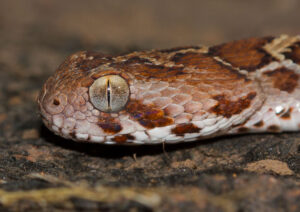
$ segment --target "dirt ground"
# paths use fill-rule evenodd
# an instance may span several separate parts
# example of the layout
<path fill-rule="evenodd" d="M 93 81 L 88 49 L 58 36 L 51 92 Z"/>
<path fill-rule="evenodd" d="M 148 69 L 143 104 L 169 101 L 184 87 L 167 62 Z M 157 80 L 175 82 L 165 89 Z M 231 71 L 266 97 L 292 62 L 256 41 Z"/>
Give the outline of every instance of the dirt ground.
<path fill-rule="evenodd" d="M 300 34 L 299 19 L 300 2 L 296 0 L 241 1 L 237 0 L 211 1 L 188 1 L 172 0 L 160 1 L 132 0 L 100 1 L 96 0 L 86 1 L 75 0 L 69 1 L 49 0 L 7 1 L 0 1 L 0 175 L 0 211 L 137 211 L 291 211 L 300 211 L 300 133 L 265 134 L 224 137 L 194 143 L 162 146 L 111 146 L 77 143 L 56 136 L 44 127 L 38 114 L 35 99 L 43 83 L 54 71 L 67 55 L 79 50 L 92 50 L 115 54 L 143 49 L 162 48 L 200 44 L 210 45 L 247 37 L 286 34 Z"/>

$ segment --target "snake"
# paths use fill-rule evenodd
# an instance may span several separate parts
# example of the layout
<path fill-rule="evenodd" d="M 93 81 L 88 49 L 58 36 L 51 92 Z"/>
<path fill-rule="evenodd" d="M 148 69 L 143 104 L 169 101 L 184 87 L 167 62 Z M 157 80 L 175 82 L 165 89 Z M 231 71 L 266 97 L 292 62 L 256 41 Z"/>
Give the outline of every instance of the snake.
<path fill-rule="evenodd" d="M 58 135 L 75 141 L 111 144 L 142 144 L 173 143 L 195 141 L 225 135 L 266 132 L 276 133 L 287 131 L 300 131 L 300 36 L 281 35 L 277 36 L 256 37 L 228 42 L 212 46 L 189 46 L 170 49 L 139 51 L 115 56 L 91 51 L 81 51 L 71 55 L 59 66 L 54 75 L 49 77 L 43 86 L 37 100 L 40 114 L 45 126 Z"/>

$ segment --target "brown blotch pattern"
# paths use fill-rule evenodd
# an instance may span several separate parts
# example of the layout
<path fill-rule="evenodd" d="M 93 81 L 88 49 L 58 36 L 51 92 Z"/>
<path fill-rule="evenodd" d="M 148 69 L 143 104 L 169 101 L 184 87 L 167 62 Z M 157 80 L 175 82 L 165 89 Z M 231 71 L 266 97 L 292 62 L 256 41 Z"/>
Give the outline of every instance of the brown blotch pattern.
<path fill-rule="evenodd" d="M 203 53 L 188 52 L 186 53 L 176 53 L 170 60 L 174 61 L 176 65 L 182 65 L 188 67 L 193 67 L 199 70 L 195 71 L 195 74 L 198 74 L 202 72 L 209 72 L 205 75 L 207 76 L 202 76 L 204 80 L 206 77 L 208 80 L 209 76 L 208 73 L 212 74 L 212 77 L 218 76 L 218 77 L 226 79 L 230 78 L 233 79 L 243 79 L 247 81 L 248 80 L 246 76 L 233 69 L 229 66 L 227 66 L 216 60 L 211 56 Z M 192 78 L 194 77 L 193 75 Z"/>
<path fill-rule="evenodd" d="M 126 110 L 133 119 L 138 121 L 140 124 L 146 128 L 151 129 L 155 127 L 162 127 L 170 125 L 174 123 L 174 119 L 170 117 L 165 114 L 163 110 L 155 108 L 153 105 L 145 105 L 137 101 L 130 101 L 126 107 Z"/>
<path fill-rule="evenodd" d="M 200 133 L 198 132 L 202 129 L 200 128 L 199 128 L 193 124 L 191 123 L 182 123 L 184 124 L 179 124 L 174 128 L 171 130 L 172 133 L 177 135 L 178 136 L 182 136 L 187 133 Z"/>
<path fill-rule="evenodd" d="M 110 117 L 110 114 L 106 114 L 102 113 L 103 114 L 100 114 L 97 125 L 102 128 L 103 131 L 108 134 L 115 134 L 121 131 L 122 129 L 122 127 L 118 121 L 114 118 Z"/>
<path fill-rule="evenodd" d="M 258 128 L 263 126 L 264 124 L 264 122 L 262 120 L 254 124 L 255 127 L 259 127 Z"/>
<path fill-rule="evenodd" d="M 186 66 L 196 66 L 203 63 L 204 60 L 202 60 L 207 58 L 207 56 L 206 55 L 202 53 L 188 52 L 186 53 L 177 53 L 170 59 L 176 63 L 174 64 L 182 64 Z"/>
<path fill-rule="evenodd" d="M 297 42 L 299 43 L 295 43 L 291 48 L 291 51 L 286 53 L 285 54 L 286 58 L 293 60 L 293 62 L 298 63 L 296 64 L 300 64 L 300 42 Z"/>
<path fill-rule="evenodd" d="M 270 77 L 273 83 L 273 87 L 289 93 L 292 93 L 294 90 L 298 85 L 299 75 L 294 72 L 294 71 L 284 67 L 271 71 L 268 71 L 263 74 L 269 77 Z"/>
<path fill-rule="evenodd" d="M 218 95 L 213 97 L 217 102 L 218 100 L 218 104 L 211 108 L 210 111 L 216 113 L 217 115 L 221 115 L 227 118 L 230 118 L 232 115 L 239 114 L 245 109 L 249 107 L 251 103 L 251 101 L 255 98 L 256 94 L 256 92 L 251 92 L 246 96 L 241 98 L 236 101 L 232 101 L 228 99 L 225 95 Z"/>
<path fill-rule="evenodd" d="M 235 41 L 211 47 L 209 50 L 209 52 L 211 55 L 220 57 L 223 60 L 230 63 L 234 67 L 240 68 L 241 69 L 245 69 L 249 71 L 253 71 L 274 60 L 268 53 L 264 51 L 262 47 L 267 43 L 274 39 L 271 37 L 267 37 L 263 38 L 252 38 L 244 40 Z"/>
<path fill-rule="evenodd" d="M 147 79 L 154 78 L 166 81 L 168 81 L 181 75 L 185 74 L 183 71 L 183 67 L 168 67 L 161 65 L 157 65 L 145 63 L 141 63 L 141 62 L 137 63 L 137 57 L 132 61 L 128 60 L 124 62 L 118 63 L 112 63 L 110 66 L 114 68 L 125 70 L 126 72 L 135 74 L 136 79 L 142 80 Z"/>
<path fill-rule="evenodd" d="M 281 131 L 279 126 L 277 125 L 270 125 L 267 129 L 267 131 L 272 132 L 280 132 Z"/>
<path fill-rule="evenodd" d="M 105 133 L 111 134 L 115 134 L 121 131 L 122 129 L 121 125 L 116 123 L 98 123 L 98 126 L 102 128 Z"/>
<path fill-rule="evenodd" d="M 118 143 L 124 143 L 128 141 L 129 140 L 134 140 L 135 138 L 135 137 L 129 134 L 125 134 L 123 135 L 119 135 L 114 137 L 112 140 Z"/>
<path fill-rule="evenodd" d="M 285 119 L 290 119 L 291 117 L 292 108 L 290 108 L 280 116 L 280 118 Z"/>

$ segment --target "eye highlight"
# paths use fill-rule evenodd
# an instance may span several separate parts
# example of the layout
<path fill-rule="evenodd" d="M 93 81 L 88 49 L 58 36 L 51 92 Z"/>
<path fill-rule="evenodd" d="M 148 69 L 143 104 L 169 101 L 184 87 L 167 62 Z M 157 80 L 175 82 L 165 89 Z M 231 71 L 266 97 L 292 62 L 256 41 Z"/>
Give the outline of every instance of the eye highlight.
<path fill-rule="evenodd" d="M 126 104 L 129 98 L 129 87 L 125 79 L 118 75 L 108 75 L 99 78 L 90 86 L 89 91 L 90 100 L 95 107 L 101 111 L 106 112 L 117 112 L 123 109 L 123 108 Z"/>

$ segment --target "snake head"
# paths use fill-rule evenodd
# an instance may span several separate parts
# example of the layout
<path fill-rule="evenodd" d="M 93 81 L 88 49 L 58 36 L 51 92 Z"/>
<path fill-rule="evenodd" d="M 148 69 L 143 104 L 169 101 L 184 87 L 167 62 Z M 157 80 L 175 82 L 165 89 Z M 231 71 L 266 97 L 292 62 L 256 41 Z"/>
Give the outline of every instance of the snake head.
<path fill-rule="evenodd" d="M 110 61 L 110 57 L 102 54 L 89 52 L 78 52 L 67 58 L 58 68 L 54 75 L 49 78 L 44 85 L 38 97 L 38 103 L 41 116 L 46 126 L 57 134 L 66 138 L 81 141 L 104 142 L 109 143 L 113 139 L 121 142 L 134 137 L 127 134 L 136 130 L 133 122 L 127 121 L 126 109 L 130 96 L 130 88 L 129 84 L 131 81 L 128 75 L 118 70 L 112 68 L 108 68 L 105 64 Z"/>

